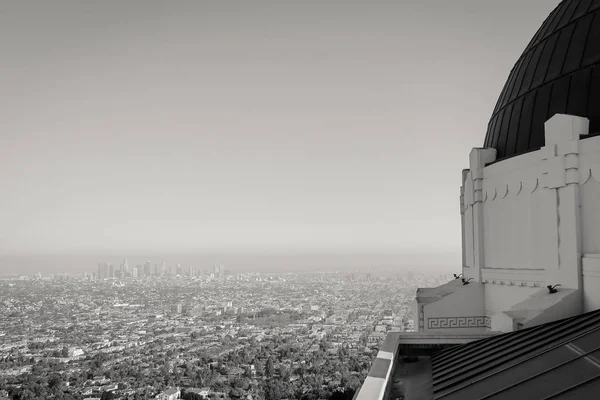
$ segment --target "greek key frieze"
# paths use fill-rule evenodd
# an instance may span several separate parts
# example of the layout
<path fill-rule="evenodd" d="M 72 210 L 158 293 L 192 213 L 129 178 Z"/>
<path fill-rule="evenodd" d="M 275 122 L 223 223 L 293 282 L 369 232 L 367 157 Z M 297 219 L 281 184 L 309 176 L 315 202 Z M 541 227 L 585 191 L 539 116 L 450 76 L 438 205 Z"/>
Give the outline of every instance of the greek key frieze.
<path fill-rule="evenodd" d="M 489 317 L 481 316 L 473 316 L 469 317 L 448 317 L 428 318 L 428 329 L 440 329 L 463 328 L 478 328 L 483 327 L 483 328 L 491 326 L 491 320 L 488 322 Z"/>

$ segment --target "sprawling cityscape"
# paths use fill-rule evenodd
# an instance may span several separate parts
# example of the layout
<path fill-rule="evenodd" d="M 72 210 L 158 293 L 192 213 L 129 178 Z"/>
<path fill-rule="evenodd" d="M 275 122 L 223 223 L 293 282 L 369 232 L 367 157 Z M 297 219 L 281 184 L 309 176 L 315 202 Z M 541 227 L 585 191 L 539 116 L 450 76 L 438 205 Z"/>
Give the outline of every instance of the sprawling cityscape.
<path fill-rule="evenodd" d="M 204 270 L 163 262 L 131 266 L 125 259 L 119 267 L 101 261 L 94 273 L 4 276 L 0 283 L 0 398 L 21 399 L 45 398 L 68 399 L 191 399 L 214 398 L 239 399 L 351 399 L 363 381 L 387 331 L 413 331 L 414 324 L 411 307 L 416 287 L 446 282 L 451 276 L 410 271 L 382 274 L 378 272 L 235 273 L 220 265 Z"/>
<path fill-rule="evenodd" d="M 600 385 L 600 0 L 410 1 L 78 1 L 3 1 L 0 17 L 0 89 L 0 400 L 339 400 L 598 399 Z"/>

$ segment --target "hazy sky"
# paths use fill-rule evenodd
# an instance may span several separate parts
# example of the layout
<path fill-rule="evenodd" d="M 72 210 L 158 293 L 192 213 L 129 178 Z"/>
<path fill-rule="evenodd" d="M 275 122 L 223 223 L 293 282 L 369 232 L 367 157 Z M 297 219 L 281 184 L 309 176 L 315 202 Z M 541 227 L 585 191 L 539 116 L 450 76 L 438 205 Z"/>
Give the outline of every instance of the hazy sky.
<path fill-rule="evenodd" d="M 558 0 L 398 0 L 342 1 L 338 0 L 142 1 L 2 1 L 0 4 L 0 253 L 154 250 L 260 250 L 421 251 L 460 251 L 459 192 L 461 169 L 468 167 L 469 149 L 482 145 L 488 119 L 513 64 L 550 11 L 558 4 Z"/>

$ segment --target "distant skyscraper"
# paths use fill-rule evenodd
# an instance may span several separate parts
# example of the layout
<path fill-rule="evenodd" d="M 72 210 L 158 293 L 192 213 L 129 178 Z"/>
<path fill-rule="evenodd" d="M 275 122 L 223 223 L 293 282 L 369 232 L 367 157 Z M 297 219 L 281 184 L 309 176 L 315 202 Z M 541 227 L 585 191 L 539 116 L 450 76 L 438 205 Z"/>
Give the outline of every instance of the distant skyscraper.
<path fill-rule="evenodd" d="M 183 305 L 181 304 L 175 304 L 171 306 L 171 312 L 175 314 L 181 314 L 183 311 Z"/>
<path fill-rule="evenodd" d="M 182 269 L 181 264 L 177 264 L 176 271 L 176 275 L 182 275 Z"/>
<path fill-rule="evenodd" d="M 140 269 L 139 267 L 134 267 L 133 270 L 132 274 L 133 278 L 137 278 L 139 277 L 139 273 Z"/>
<path fill-rule="evenodd" d="M 98 279 L 106 279 L 108 276 L 108 262 L 98 263 L 98 271 L 97 275 Z"/>
<path fill-rule="evenodd" d="M 161 263 L 160 274 L 164 276 L 165 275 L 167 275 L 167 266 L 165 260 L 162 260 Z"/>
<path fill-rule="evenodd" d="M 225 269 L 223 265 L 219 265 L 221 266 L 213 266 L 213 271 L 214 277 L 220 279 L 224 279 L 225 273 Z"/>
<path fill-rule="evenodd" d="M 151 276 L 151 262 L 149 261 L 147 261 L 144 266 L 143 275 L 147 277 Z"/>
<path fill-rule="evenodd" d="M 108 264 L 108 278 L 114 278 L 115 276 L 115 269 L 113 264 Z"/>

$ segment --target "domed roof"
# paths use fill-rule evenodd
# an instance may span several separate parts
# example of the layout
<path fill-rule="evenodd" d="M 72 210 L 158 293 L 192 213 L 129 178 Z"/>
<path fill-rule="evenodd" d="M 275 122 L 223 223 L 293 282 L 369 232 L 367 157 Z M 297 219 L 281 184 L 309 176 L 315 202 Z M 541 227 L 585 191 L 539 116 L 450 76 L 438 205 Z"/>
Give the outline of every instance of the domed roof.
<path fill-rule="evenodd" d="M 575 115 L 589 118 L 591 136 L 600 135 L 600 0 L 564 0 L 552 12 L 539 29 L 513 68 L 501 93 L 488 126 L 484 146 L 497 149 L 497 159 L 506 158 L 538 149 L 545 145 L 544 130 L 544 122 L 557 113 Z"/>

